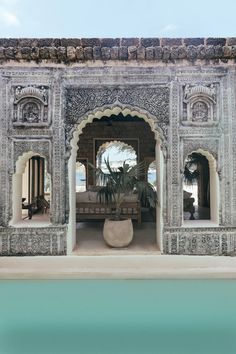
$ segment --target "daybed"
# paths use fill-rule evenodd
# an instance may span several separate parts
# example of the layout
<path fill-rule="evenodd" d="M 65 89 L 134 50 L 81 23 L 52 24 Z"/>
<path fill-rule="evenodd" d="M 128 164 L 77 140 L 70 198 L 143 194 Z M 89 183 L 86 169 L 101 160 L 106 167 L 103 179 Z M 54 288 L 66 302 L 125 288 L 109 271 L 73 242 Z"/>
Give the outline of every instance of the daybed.
<path fill-rule="evenodd" d="M 76 192 L 76 222 L 92 219 L 103 219 L 113 217 L 115 209 L 113 204 L 108 204 L 110 205 L 100 203 L 97 197 L 97 192 L 89 191 L 83 192 Z M 141 222 L 141 207 L 136 194 L 132 194 L 124 197 L 124 201 L 121 206 L 121 216 L 125 218 L 130 218 L 137 221 L 140 226 Z"/>

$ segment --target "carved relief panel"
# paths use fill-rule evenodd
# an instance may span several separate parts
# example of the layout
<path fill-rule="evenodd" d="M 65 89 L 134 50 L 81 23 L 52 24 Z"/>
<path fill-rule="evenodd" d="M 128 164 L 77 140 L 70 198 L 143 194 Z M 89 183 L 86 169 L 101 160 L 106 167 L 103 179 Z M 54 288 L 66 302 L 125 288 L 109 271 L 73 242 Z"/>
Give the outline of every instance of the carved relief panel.
<path fill-rule="evenodd" d="M 14 103 L 13 116 L 13 126 L 45 126 L 49 124 L 48 109 L 48 87 L 44 86 L 28 86 L 24 87 L 22 86 L 13 87 L 14 94 L 14 98 L 13 105 Z"/>
<path fill-rule="evenodd" d="M 216 104 L 217 88 L 215 84 L 211 84 L 207 85 L 187 85 L 183 87 L 183 106 L 182 125 L 213 125 L 217 123 L 217 110 Z"/>

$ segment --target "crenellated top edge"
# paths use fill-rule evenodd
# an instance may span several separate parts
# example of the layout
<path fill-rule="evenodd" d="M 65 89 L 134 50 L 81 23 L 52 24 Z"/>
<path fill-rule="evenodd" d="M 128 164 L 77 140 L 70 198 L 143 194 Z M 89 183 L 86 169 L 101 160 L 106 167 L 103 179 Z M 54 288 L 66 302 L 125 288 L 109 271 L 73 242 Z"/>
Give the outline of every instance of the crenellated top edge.
<path fill-rule="evenodd" d="M 39 62 L 45 60 L 49 62 L 63 63 L 67 64 L 75 62 L 81 62 L 91 60 L 93 61 L 98 60 L 106 61 L 113 60 L 150 60 L 168 62 L 174 62 L 180 60 L 187 60 L 193 62 L 198 59 L 203 60 L 218 60 L 227 63 L 228 59 L 236 59 L 236 37 L 224 38 L 213 38 L 208 38 L 0 38 L 0 62 L 12 60 L 19 61 L 32 61 Z"/>

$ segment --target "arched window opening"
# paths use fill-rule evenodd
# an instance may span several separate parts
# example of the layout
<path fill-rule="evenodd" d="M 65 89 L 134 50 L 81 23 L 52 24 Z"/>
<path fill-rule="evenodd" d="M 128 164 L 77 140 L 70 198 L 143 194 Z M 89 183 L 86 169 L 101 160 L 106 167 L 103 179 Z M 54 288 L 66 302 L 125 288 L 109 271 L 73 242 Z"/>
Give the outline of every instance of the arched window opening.
<path fill-rule="evenodd" d="M 106 167 L 105 166 L 105 160 L 109 159 L 111 167 L 114 168 L 121 166 L 125 162 L 132 166 L 136 164 L 137 164 L 137 156 L 136 152 L 132 146 L 127 144 L 127 143 L 120 141 L 110 141 L 101 145 L 98 151 L 96 158 L 96 166 L 101 168 L 101 169 L 105 171 Z"/>
<path fill-rule="evenodd" d="M 16 172 L 13 176 L 13 194 L 12 198 L 13 204 L 13 213 L 12 224 L 17 224 L 24 225 L 28 222 L 30 225 L 36 223 L 48 223 L 50 219 L 49 213 L 51 196 L 51 182 L 50 175 L 47 170 L 47 165 L 45 159 L 37 154 L 29 153 L 18 159 L 16 167 Z"/>
<path fill-rule="evenodd" d="M 218 223 L 218 221 L 219 186 L 218 177 L 215 160 L 209 153 L 204 154 L 198 151 L 190 154 L 185 161 L 184 173 L 183 196 L 184 220 L 211 220 Z"/>
<path fill-rule="evenodd" d="M 87 173 L 85 164 L 83 162 L 77 161 L 76 164 L 76 192 L 82 192 L 86 191 L 87 182 Z"/>

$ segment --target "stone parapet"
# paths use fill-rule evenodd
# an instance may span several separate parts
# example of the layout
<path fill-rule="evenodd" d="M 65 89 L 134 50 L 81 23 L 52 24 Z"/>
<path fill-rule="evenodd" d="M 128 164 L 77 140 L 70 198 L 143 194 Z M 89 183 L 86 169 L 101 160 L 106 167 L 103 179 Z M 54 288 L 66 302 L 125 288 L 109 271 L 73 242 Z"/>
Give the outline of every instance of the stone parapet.
<path fill-rule="evenodd" d="M 235 256 L 236 252 L 236 227 L 182 227 L 180 228 L 166 227 L 164 231 L 164 241 L 163 245 L 165 254 L 192 255 L 216 255 Z"/>
<path fill-rule="evenodd" d="M 47 255 L 66 255 L 66 234 L 67 228 L 64 226 L 50 226 L 46 227 L 20 227 L 0 228 L 0 256 L 24 256 Z"/>
<path fill-rule="evenodd" d="M 211 61 L 227 63 L 229 59 L 236 59 L 236 38 L 101 38 L 60 38 L 29 38 L 31 39 L 23 38 L 0 38 L 0 63 L 12 60 L 19 61 L 32 61 L 39 62 L 43 61 L 68 64 L 76 62 L 80 62 L 100 60 L 105 62 L 111 60 L 130 61 L 132 60 L 141 61 L 175 62 L 181 60 L 186 60 L 192 62 L 199 60 Z"/>

